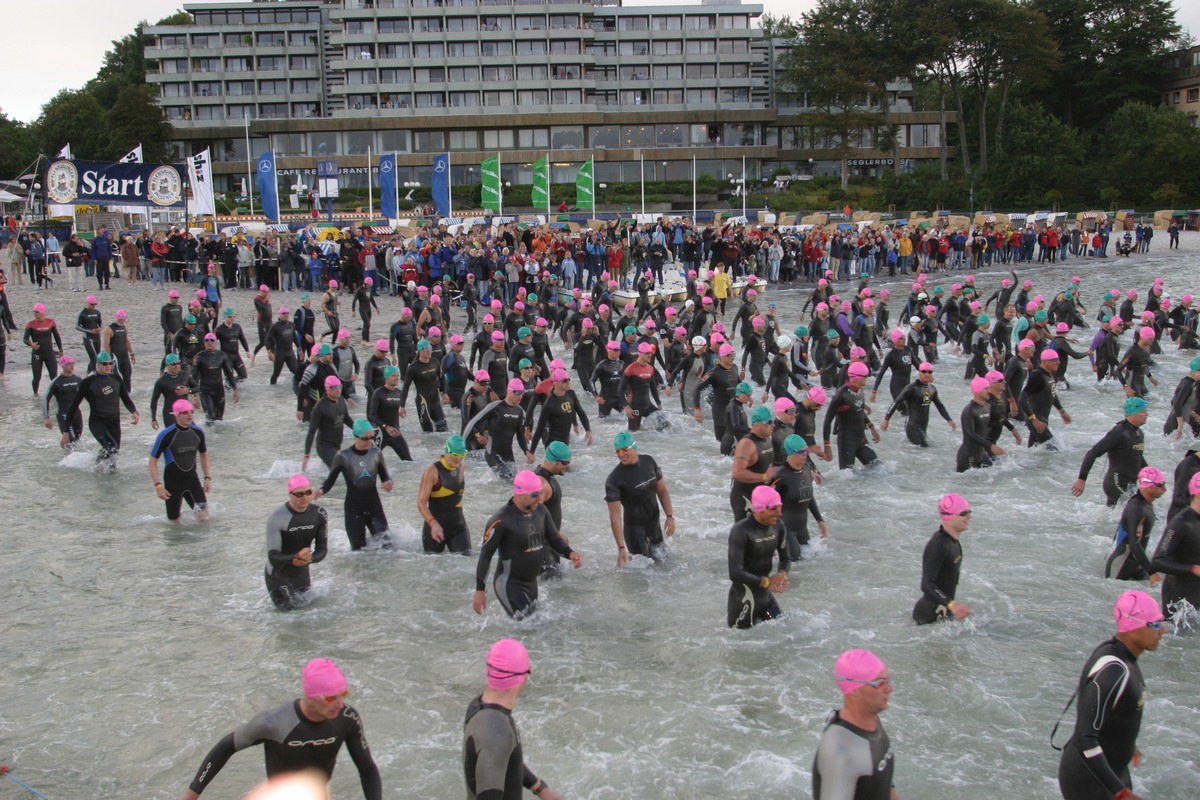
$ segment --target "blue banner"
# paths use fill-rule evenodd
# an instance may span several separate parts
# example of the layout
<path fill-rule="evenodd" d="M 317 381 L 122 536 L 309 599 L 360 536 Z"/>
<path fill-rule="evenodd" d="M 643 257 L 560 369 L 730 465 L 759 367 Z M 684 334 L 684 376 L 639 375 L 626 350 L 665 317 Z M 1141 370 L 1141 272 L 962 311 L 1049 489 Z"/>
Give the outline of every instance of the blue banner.
<path fill-rule="evenodd" d="M 176 165 L 78 161 L 67 159 L 56 159 L 49 162 L 45 175 L 46 194 L 49 203 L 59 205 L 80 204 L 182 207 L 184 203 L 182 191 L 184 168 Z"/>
<path fill-rule="evenodd" d="M 451 211 L 450 192 L 450 173 L 449 154 L 445 153 L 435 157 L 434 162 L 431 186 L 432 196 L 437 208 L 437 214 L 441 217 L 448 217 Z"/>
<path fill-rule="evenodd" d="M 381 211 L 383 216 L 390 220 L 398 217 L 396 177 L 396 158 L 394 154 L 380 156 L 379 167 L 381 202 Z"/>
<path fill-rule="evenodd" d="M 269 220 L 279 221 L 279 208 L 275 159 L 273 151 L 268 151 L 257 158 L 256 181 L 261 203 L 262 212 Z"/>

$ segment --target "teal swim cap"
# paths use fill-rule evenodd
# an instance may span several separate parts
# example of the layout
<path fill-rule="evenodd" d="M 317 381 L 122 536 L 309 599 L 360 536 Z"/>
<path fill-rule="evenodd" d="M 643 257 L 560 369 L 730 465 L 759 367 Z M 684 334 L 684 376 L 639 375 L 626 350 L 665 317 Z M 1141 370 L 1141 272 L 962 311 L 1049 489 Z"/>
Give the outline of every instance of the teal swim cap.
<path fill-rule="evenodd" d="M 796 434 L 791 434 L 784 439 L 784 447 L 787 454 L 793 454 L 807 452 L 808 448 L 804 438 Z"/>
<path fill-rule="evenodd" d="M 230 307 L 224 308 L 223 315 L 225 317 L 229 317 L 234 316 L 234 309 Z"/>
<path fill-rule="evenodd" d="M 636 335 L 637 331 L 636 327 L 631 325 L 625 327 L 623 332 L 625 336 Z"/>
<path fill-rule="evenodd" d="M 532 368 L 533 364 L 531 360 L 527 358 L 522 358 L 518 363 L 518 368 L 521 369 Z"/>
<path fill-rule="evenodd" d="M 97 363 L 112 363 L 114 359 L 111 353 L 105 352 L 100 352 L 96 357 Z"/>
<path fill-rule="evenodd" d="M 462 436 L 458 435 L 451 435 L 447 440 L 445 446 L 445 453 L 451 455 L 465 455 L 467 452 L 467 446 Z"/>
<path fill-rule="evenodd" d="M 366 436 L 368 434 L 374 434 L 375 430 L 370 421 L 364 418 L 355 421 L 352 427 L 352 433 L 357 438 Z"/>
<path fill-rule="evenodd" d="M 829 329 L 826 334 L 826 338 L 831 341 L 840 338 L 840 333 L 835 329 Z"/>
<path fill-rule="evenodd" d="M 1195 357 L 1189 364 L 1189 369 L 1192 371 L 1200 371 L 1200 357 Z"/>
<path fill-rule="evenodd" d="M 197 319 L 193 314 L 188 314 L 184 319 L 185 324 L 197 324 Z"/>
<path fill-rule="evenodd" d="M 614 439 L 614 450 L 632 449 L 636 450 L 637 446 L 633 434 L 628 431 L 621 431 Z"/>
<path fill-rule="evenodd" d="M 1124 403 L 1124 416 L 1131 416 L 1140 413 L 1148 408 L 1148 403 L 1144 398 L 1134 396 L 1126 399 Z"/>
<path fill-rule="evenodd" d="M 1047 320 L 1048 316 L 1047 312 L 1043 310 L 1040 310 L 1035 313 L 1034 318 L 1034 322 L 1042 322 Z"/>
<path fill-rule="evenodd" d="M 990 323 L 990 319 L 986 314 L 981 314 L 977 319 L 977 325 L 982 326 Z"/>
<path fill-rule="evenodd" d="M 531 293 L 527 295 L 526 304 L 530 304 L 538 302 L 538 297 L 536 293 Z"/>
<path fill-rule="evenodd" d="M 321 357 L 331 356 L 333 352 L 332 347 L 328 344 L 321 344 L 318 352 L 318 356 Z"/>
<path fill-rule="evenodd" d="M 735 395 L 753 395 L 753 387 L 747 382 L 743 381 L 735 386 Z"/>
<path fill-rule="evenodd" d="M 429 349 L 432 347 L 430 343 L 427 339 L 422 339 L 417 342 L 416 347 L 417 352 Z"/>
<path fill-rule="evenodd" d="M 546 449 L 547 460 L 554 462 L 569 462 L 572 458 L 572 450 L 568 445 L 560 441 L 554 441 L 549 444 Z"/>
<path fill-rule="evenodd" d="M 164 360 L 166 365 L 171 365 L 180 363 L 180 357 L 176 354 L 172 353 L 167 355 Z M 1200 361 L 1198 358 L 1197 361 Z"/>
<path fill-rule="evenodd" d="M 775 417 L 772 409 L 765 405 L 760 405 L 754 409 L 751 415 L 751 425 L 772 423 Z"/>
<path fill-rule="evenodd" d="M 398 375 L 400 371 L 395 365 L 390 365 L 385 367 L 382 373 L 384 379 L 386 380 L 395 375 Z"/>
<path fill-rule="evenodd" d="M 794 330 L 794 334 L 797 338 L 801 338 L 809 335 L 809 330 L 805 325 L 800 325 Z"/>
<path fill-rule="evenodd" d="M 526 326 L 522 326 L 517 333 L 517 338 L 521 339 L 532 336 L 532 332 L 530 328 Z"/>

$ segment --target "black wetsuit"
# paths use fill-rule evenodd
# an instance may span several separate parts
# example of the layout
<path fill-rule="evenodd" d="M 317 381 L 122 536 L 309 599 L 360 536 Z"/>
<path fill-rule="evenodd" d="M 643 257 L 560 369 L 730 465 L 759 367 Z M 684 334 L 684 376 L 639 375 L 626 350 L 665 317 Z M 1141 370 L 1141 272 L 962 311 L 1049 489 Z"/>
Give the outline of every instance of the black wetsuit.
<path fill-rule="evenodd" d="M 868 420 L 862 391 L 845 384 L 829 397 L 823 428 L 823 441 L 830 441 L 834 420 L 838 423 L 837 441 L 838 469 L 852 468 L 856 459 L 865 465 L 873 464 L 877 459 L 875 452 L 868 444 L 866 435 Z"/>
<path fill-rule="evenodd" d="M 305 456 L 310 455 L 315 440 L 318 457 L 328 466 L 332 468 L 333 461 L 341 447 L 343 439 L 343 428 L 352 429 L 354 421 L 351 417 L 344 397 L 340 397 L 335 401 L 326 396 L 315 403 L 312 407 L 305 444 Z"/>
<path fill-rule="evenodd" d="M 152 421 L 157 420 L 158 404 L 161 397 L 162 405 L 162 421 L 164 426 L 174 425 L 175 417 L 172 408 L 175 402 L 180 399 L 185 399 L 197 388 L 191 373 L 182 368 L 174 377 L 168 372 L 163 372 L 154 383 L 150 402 L 151 416 Z M 177 391 L 182 387 L 184 392 Z"/>
<path fill-rule="evenodd" d="M 368 403 L 367 419 L 379 429 L 379 443 L 381 450 L 391 448 L 402 461 L 413 461 L 410 450 L 404 437 L 400 432 L 399 410 L 403 407 L 400 389 L 388 389 L 387 384 L 382 384 L 371 393 Z M 398 432 L 394 436 L 386 431 L 385 426 L 394 428 Z"/>
<path fill-rule="evenodd" d="M 628 422 L 628 429 L 634 431 L 640 430 L 642 421 L 651 414 L 661 410 L 661 400 L 658 393 L 658 383 L 661 379 L 653 364 L 643 364 L 636 361 L 625 367 L 618 388 L 618 395 L 627 400 L 627 406 L 631 412 Z"/>
<path fill-rule="evenodd" d="M 706 387 L 712 387 L 711 413 L 715 438 L 719 443 L 726 437 L 726 409 L 734 400 L 736 387 L 740 380 L 738 371 L 733 368 L 728 368 L 717 362 L 708 374 L 694 387 L 692 397 L 693 409 L 700 409 L 700 396 Z"/>
<path fill-rule="evenodd" d="M 1184 600 L 1195 609 L 1200 609 L 1200 577 L 1193 574 L 1192 567 L 1200 562 L 1200 515 L 1189 507 L 1170 519 L 1154 553 L 1152 564 L 1155 572 L 1163 573 L 1161 603 L 1164 614 L 1170 617 L 1175 610 L 1172 606 Z"/>
<path fill-rule="evenodd" d="M 781 522 L 765 527 L 752 516 L 747 516 L 734 524 L 730 531 L 728 543 L 728 572 L 731 583 L 727 605 L 727 626 L 742 629 L 749 628 L 760 622 L 780 617 L 782 613 L 770 588 L 762 586 L 762 578 L 770 578 L 772 563 L 777 552 L 779 560 L 779 571 L 786 573 L 790 565 L 787 529 Z"/>
<path fill-rule="evenodd" d="M 1136 396 L 1145 397 L 1148 392 L 1145 381 L 1149 375 L 1149 371 L 1152 361 L 1150 352 L 1135 342 L 1129 348 L 1121 360 L 1120 367 L 1116 372 L 1121 383 L 1131 388 Z M 1126 371 L 1125 379 L 1121 379 L 1121 369 Z"/>
<path fill-rule="evenodd" d="M 751 431 L 745 438 L 751 441 L 755 447 L 757 458 L 753 464 L 749 464 L 745 467 L 749 472 L 764 476 L 764 479 L 752 482 L 744 482 L 735 479 L 731 481 L 729 500 L 735 523 L 750 515 L 750 498 L 754 489 L 766 483 L 765 476 L 774 459 L 774 445 L 772 437 L 761 437 Z"/>
<path fill-rule="evenodd" d="M 1086 480 L 1094 463 L 1099 456 L 1107 454 L 1108 462 L 1103 481 L 1103 487 L 1108 507 L 1114 507 L 1129 488 L 1136 484 L 1139 471 L 1147 465 L 1144 456 L 1144 433 L 1141 427 L 1131 424 L 1126 418 L 1119 422 L 1085 454 L 1078 475 L 1079 479 Z"/>
<path fill-rule="evenodd" d="M 926 432 L 929 419 L 930 405 L 934 406 L 945 420 L 951 420 L 948 412 L 940 399 L 936 388 L 933 384 L 917 380 L 910 384 L 897 396 L 885 415 L 885 420 L 889 420 L 899 407 L 903 407 L 906 412 L 905 435 L 910 442 L 921 447 L 928 447 Z"/>
<path fill-rule="evenodd" d="M 92 333 L 92 331 L 102 328 L 102 318 L 100 312 L 96 309 L 85 307 L 77 317 L 76 329 L 84 335 L 82 341 L 89 358 L 87 373 L 95 372 L 96 356 L 100 351 L 101 345 L 100 333 Z"/>
<path fill-rule="evenodd" d="M 119 452 L 121 440 L 120 409 L 122 403 L 131 414 L 136 414 L 137 410 L 128 392 L 118 377 L 112 373 L 102 374 L 97 372 L 87 376 L 81 381 L 78 394 L 65 415 L 69 418 L 74 418 L 82 402 L 86 400 L 90 407 L 88 423 L 89 431 L 102 447 L 97 459 L 103 459 Z"/>
<path fill-rule="evenodd" d="M 665 556 L 663 534 L 660 522 L 657 488 L 663 474 L 652 456 L 639 454 L 637 462 L 631 465 L 618 464 L 609 474 L 605 483 L 605 502 L 610 503 L 619 502 L 622 507 L 622 529 L 629 554 L 646 556 L 658 560 Z"/>
<path fill-rule="evenodd" d="M 438 474 L 427 502 L 428 509 L 443 531 L 443 542 L 437 542 L 432 538 L 430 526 L 426 521 L 422 528 L 422 544 L 425 552 L 441 553 L 448 550 L 453 553 L 471 553 L 470 531 L 463 513 L 463 496 L 465 489 L 465 470 L 461 464 L 457 469 L 450 469 L 441 458 L 433 463 Z"/>
<path fill-rule="evenodd" d="M 535 451 L 539 441 L 548 446 L 552 442 L 558 441 L 569 445 L 572 427 L 577 424 L 581 424 L 584 430 L 590 432 L 590 424 L 587 416 L 573 389 L 568 389 L 561 397 L 553 392 L 547 396 L 529 447 Z"/>
<path fill-rule="evenodd" d="M 362 451 L 353 446 L 338 452 L 333 459 L 328 475 L 320 488 L 324 495 L 332 489 L 339 475 L 345 476 L 346 496 L 344 504 L 344 519 L 348 538 L 353 551 L 362 550 L 367 542 L 366 533 L 370 532 L 373 537 L 382 537 L 388 530 L 388 523 L 378 491 L 379 483 L 389 482 L 390 478 L 381 450 L 373 445 Z"/>
<path fill-rule="evenodd" d="M 132 361 L 130 357 L 128 331 L 125 325 L 115 322 L 108 326 L 111 332 L 108 345 L 108 351 L 112 354 L 116 365 L 114 371 L 120 378 L 127 391 L 131 391 L 132 373 Z"/>
<path fill-rule="evenodd" d="M 970 469 L 988 467 L 994 462 L 991 448 L 994 443 L 987 435 L 992 421 L 991 401 L 981 404 L 972 400 L 964 407 L 960 417 L 960 425 L 963 442 L 957 452 L 956 463 L 956 472 L 962 473 Z"/>
<path fill-rule="evenodd" d="M 961 544 L 942 527 L 928 541 L 923 553 L 921 586 L 922 596 L 915 604 L 912 615 L 917 624 L 928 624 L 951 616 L 948 606 L 954 599 L 960 573 L 962 554 Z"/>
<path fill-rule="evenodd" d="M 193 363 L 195 376 L 199 386 L 199 398 L 201 406 L 209 420 L 223 420 L 226 399 L 225 390 L 226 382 L 234 383 L 237 378 L 226 353 L 219 350 L 211 350 L 205 349 L 196 356 Z"/>
<path fill-rule="evenodd" d="M 67 417 L 67 412 L 73 405 L 83 379 L 76 374 L 68 375 L 60 374 L 51 381 L 43 401 L 43 410 L 44 418 L 50 418 L 50 404 L 52 400 L 57 402 L 57 411 L 55 416 L 60 432 L 68 434 L 68 443 L 74 443 L 80 438 L 82 431 L 82 415 L 77 409 L 72 416 Z"/>
<path fill-rule="evenodd" d="M 247 340 L 241 325 L 235 322 L 230 324 L 223 323 L 215 328 L 214 332 L 217 337 L 219 350 L 227 355 L 231 367 L 236 374 L 237 379 L 243 380 L 247 379 L 247 371 L 241 355 L 242 351 L 249 351 Z M 236 380 L 228 384 L 231 386 L 236 385 Z"/>
<path fill-rule="evenodd" d="M 169 496 L 165 501 L 168 520 L 179 520 L 182 504 L 186 500 L 190 508 L 201 510 L 207 509 L 207 498 L 196 467 L 201 455 L 207 452 L 206 438 L 202 429 L 194 425 L 183 428 L 173 424 L 160 431 L 153 444 L 150 453 L 151 458 L 156 459 L 163 456 L 165 465 L 162 475 L 162 483 Z"/>
<path fill-rule="evenodd" d="M 492 558 L 499 550 L 499 559 L 493 583 L 496 595 L 506 612 L 513 618 L 524 617 L 536 610 L 538 595 L 537 579 L 542 570 L 544 561 L 543 548 L 549 546 L 567 558 L 574 552 L 561 537 L 547 509 L 540 505 L 536 506 L 529 512 L 522 512 L 511 498 L 502 509 L 490 518 L 486 524 L 476 575 L 476 591 L 484 591 Z"/>
<path fill-rule="evenodd" d="M 1105 577 L 1126 580 L 1140 581 L 1147 580 L 1154 571 L 1147 549 L 1156 516 L 1152 504 L 1139 492 L 1134 493 L 1125 505 L 1114 537 L 1113 546 L 1105 566 Z"/>
<path fill-rule="evenodd" d="M 1122 642 L 1114 638 L 1097 647 L 1084 665 L 1077 689 L 1078 704 L 1074 731 L 1063 749 L 1058 772 L 1058 782 L 1064 800 L 1107 800 L 1132 786 L 1128 767 L 1135 754 L 1145 698 L 1145 684 L 1136 658 Z"/>
<path fill-rule="evenodd" d="M 62 344 L 60 335 L 53 319 L 46 317 L 41 320 L 33 319 L 27 323 L 23 338 L 24 343 L 31 346 L 32 385 L 34 394 L 38 394 L 44 365 L 50 380 L 56 379 L 58 372 L 57 355 L 62 352 Z M 38 348 L 32 348 L 35 343 Z"/>
<path fill-rule="evenodd" d="M 812 772 L 813 800 L 891 800 L 894 761 L 889 738 L 880 721 L 874 731 L 866 731 L 842 719 L 836 710 L 827 721 L 814 761 Z"/>
<path fill-rule="evenodd" d="M 370 328 L 373 315 L 373 311 L 378 311 L 379 307 L 373 296 L 372 288 L 365 285 L 360 286 L 353 296 L 351 304 L 352 316 L 356 310 L 362 321 L 362 341 L 370 341 Z"/>
<path fill-rule="evenodd" d="M 401 390 L 402 405 L 406 403 L 410 388 L 415 387 L 417 416 L 422 430 L 426 432 L 445 432 L 447 428 L 440 392 L 441 372 L 439 364 L 431 357 L 427 363 L 416 357 L 410 364 L 406 372 Z"/>
<path fill-rule="evenodd" d="M 366 741 L 361 718 L 353 707 L 345 705 L 333 720 L 310 721 L 302 712 L 300 701 L 293 701 L 258 715 L 226 736 L 207 754 L 189 788 L 198 795 L 206 788 L 233 754 L 254 745 L 263 744 L 268 778 L 315 769 L 330 779 L 343 742 L 357 768 L 365 800 L 381 800 L 383 795 L 381 778 Z"/>
<path fill-rule="evenodd" d="M 1170 409 L 1164 421 L 1163 434 L 1174 434 L 1179 426 L 1179 418 L 1182 418 L 1194 436 L 1200 435 L 1200 422 L 1193 416 L 1200 406 L 1200 395 L 1196 389 L 1200 385 L 1188 375 L 1183 377 L 1177 385 L 1172 397 Z"/>
<path fill-rule="evenodd" d="M 910 385 L 913 363 L 912 355 L 908 349 L 903 347 L 893 347 L 883 358 L 873 385 L 873 392 L 877 391 L 883 379 L 885 373 L 890 371 L 889 390 L 891 398 L 895 402 L 903 389 Z"/>
<path fill-rule="evenodd" d="M 750 433 L 750 425 L 747 410 L 749 403 L 743 403 L 735 397 L 725 408 L 724 433 L 719 448 L 721 455 L 732 455 L 738 442 Z"/>
<path fill-rule="evenodd" d="M 1050 442 L 1053 434 L 1049 427 L 1049 413 L 1051 406 L 1062 412 L 1062 405 L 1058 399 L 1053 377 L 1041 369 L 1031 372 L 1019 397 L 1018 405 L 1021 412 L 1025 417 L 1029 433 L 1027 442 L 1029 447 Z M 1033 424 L 1035 419 L 1046 424 L 1045 430 L 1040 433 Z"/>
<path fill-rule="evenodd" d="M 486 456 L 489 466 L 503 474 L 514 471 L 515 456 L 512 445 L 515 437 L 522 452 L 529 452 L 529 446 L 525 438 L 526 415 L 521 405 L 510 405 L 502 399 L 490 403 L 468 423 L 462 436 L 469 441 L 475 432 L 487 431 L 488 437 Z"/>
<path fill-rule="evenodd" d="M 501 705 L 485 703 L 479 695 L 469 704 L 464 722 L 463 764 L 468 800 L 523 800 L 523 789 L 531 789 L 540 780 L 524 763 L 520 737 L 511 715 L 511 710 Z"/>
<path fill-rule="evenodd" d="M 814 491 L 814 474 L 816 470 L 811 458 L 806 460 L 802 469 L 798 471 L 785 462 L 777 471 L 770 482 L 770 486 L 778 491 L 783 501 L 783 511 L 782 522 L 786 528 L 793 547 L 789 554 L 791 561 L 799 561 L 802 557 L 798 547 L 809 543 L 808 519 L 810 515 L 819 523 L 824 522 L 816 502 Z"/>
<path fill-rule="evenodd" d="M 1189 482 L 1192 476 L 1200 472 L 1200 452 L 1190 448 L 1177 465 L 1173 475 L 1173 490 L 1167 517 L 1168 521 L 1172 519 L 1190 504 Z"/>
<path fill-rule="evenodd" d="M 598 403 L 598 414 L 605 418 L 614 412 L 620 412 L 624 407 L 624 401 L 618 390 L 623 377 L 626 364 L 619 359 L 611 359 L 607 358 L 596 364 L 592 372 L 591 379 L 598 399 L 604 399 L 603 403 Z"/>
<path fill-rule="evenodd" d="M 556 475 L 548 470 L 543 465 L 539 465 L 532 471 L 548 483 L 550 490 L 550 497 L 542 496 L 542 504 L 549 512 L 552 520 L 557 528 L 562 529 L 562 494 L 561 485 Z M 552 577 L 559 574 L 558 569 L 561 559 L 558 553 L 550 548 L 545 548 L 544 553 L 544 568 L 542 573 L 544 577 Z"/>
<path fill-rule="evenodd" d="M 414 321 L 410 319 L 396 322 L 389 331 L 389 344 L 390 352 L 396 356 L 402 378 L 405 377 L 410 364 L 416 356 L 416 343 L 418 338 Z"/>
<path fill-rule="evenodd" d="M 298 368 L 297 356 L 294 349 L 296 329 L 294 324 L 289 320 L 280 319 L 273 323 L 262 337 L 262 345 L 272 357 L 273 365 L 270 384 L 275 385 L 284 367 L 288 368 L 290 374 L 294 374 Z"/>

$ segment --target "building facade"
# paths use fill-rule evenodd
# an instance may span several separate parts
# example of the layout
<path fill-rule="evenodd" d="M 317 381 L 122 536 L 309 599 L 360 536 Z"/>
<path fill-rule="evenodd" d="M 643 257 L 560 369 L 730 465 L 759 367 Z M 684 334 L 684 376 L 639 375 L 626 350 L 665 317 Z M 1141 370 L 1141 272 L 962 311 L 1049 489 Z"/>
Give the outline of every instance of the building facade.
<path fill-rule="evenodd" d="M 1164 88 L 1163 102 L 1166 106 L 1186 115 L 1192 127 L 1200 126 L 1200 45 L 1189 49 L 1176 51 L 1168 56 L 1168 62 L 1173 75 Z"/>
<path fill-rule="evenodd" d="M 345 186 L 365 186 L 370 154 L 396 152 L 400 182 L 429 182 L 433 154 L 449 151 L 454 184 L 478 182 L 479 161 L 499 151 L 504 181 L 530 184 L 533 161 L 550 155 L 553 183 L 572 183 L 580 164 L 594 156 L 596 182 L 691 180 L 694 156 L 697 172 L 723 180 L 767 180 L 777 167 L 799 174 L 834 174 L 842 165 L 805 125 L 803 99 L 781 101 L 774 90 L 781 52 L 779 43 L 764 39 L 758 23 L 763 6 L 731 0 L 707 0 L 684 6 L 624 6 L 617 0 L 284 0 L 186 6 L 194 25 L 146 27 L 147 81 L 158 87 L 161 107 L 175 128 L 179 158 L 212 147 L 216 191 L 228 191 L 246 175 L 246 158 L 273 148 L 280 171 L 312 186 L 317 159 L 338 158 Z M 908 89 L 898 84 L 891 102 L 903 145 L 897 155 L 911 166 L 940 156 L 937 113 L 913 111 Z M 884 170 L 889 156 L 874 148 L 873 131 L 862 131 L 851 166 L 860 175 Z"/>

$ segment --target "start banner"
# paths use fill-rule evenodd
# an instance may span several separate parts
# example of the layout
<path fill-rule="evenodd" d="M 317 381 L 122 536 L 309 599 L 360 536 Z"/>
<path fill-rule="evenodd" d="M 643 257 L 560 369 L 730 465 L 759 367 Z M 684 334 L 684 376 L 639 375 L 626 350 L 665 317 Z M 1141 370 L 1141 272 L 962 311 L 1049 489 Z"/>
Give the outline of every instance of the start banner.
<path fill-rule="evenodd" d="M 59 204 L 92 203 L 106 205 L 124 205 L 170 207 L 182 206 L 184 202 L 182 168 L 176 165 L 80 161 L 65 159 L 55 159 L 48 164 L 45 178 L 49 202 Z"/>

